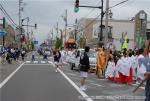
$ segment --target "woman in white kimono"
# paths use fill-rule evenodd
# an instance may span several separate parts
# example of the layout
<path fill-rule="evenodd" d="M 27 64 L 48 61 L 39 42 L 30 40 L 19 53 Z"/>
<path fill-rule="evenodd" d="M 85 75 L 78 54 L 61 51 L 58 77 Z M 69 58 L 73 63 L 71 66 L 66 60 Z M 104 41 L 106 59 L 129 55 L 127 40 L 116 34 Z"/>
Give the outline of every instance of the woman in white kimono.
<path fill-rule="evenodd" d="M 124 55 L 121 59 L 119 59 L 117 63 L 116 68 L 118 70 L 119 78 L 118 77 L 117 82 L 124 83 L 126 83 L 126 77 L 130 75 L 130 68 L 131 66 L 126 54 L 125 52 Z"/>
<path fill-rule="evenodd" d="M 115 72 L 115 63 L 113 58 L 111 57 L 110 56 L 109 60 L 105 74 L 105 76 L 108 80 L 113 81 L 114 81 L 114 78 L 115 74 L 114 76 Z"/>

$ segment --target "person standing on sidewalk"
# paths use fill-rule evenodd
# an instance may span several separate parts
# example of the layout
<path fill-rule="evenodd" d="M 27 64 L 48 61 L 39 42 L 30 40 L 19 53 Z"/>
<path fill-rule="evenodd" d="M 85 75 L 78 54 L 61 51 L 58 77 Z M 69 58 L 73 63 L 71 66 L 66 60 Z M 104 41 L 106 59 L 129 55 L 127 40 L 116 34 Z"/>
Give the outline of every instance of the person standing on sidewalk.
<path fill-rule="evenodd" d="M 85 81 L 88 75 L 88 72 L 90 68 L 89 58 L 88 53 L 90 49 L 87 45 L 85 48 L 85 52 L 81 55 L 80 60 L 80 69 L 81 81 L 81 85 L 80 89 L 84 91 L 86 90 L 85 85 Z"/>

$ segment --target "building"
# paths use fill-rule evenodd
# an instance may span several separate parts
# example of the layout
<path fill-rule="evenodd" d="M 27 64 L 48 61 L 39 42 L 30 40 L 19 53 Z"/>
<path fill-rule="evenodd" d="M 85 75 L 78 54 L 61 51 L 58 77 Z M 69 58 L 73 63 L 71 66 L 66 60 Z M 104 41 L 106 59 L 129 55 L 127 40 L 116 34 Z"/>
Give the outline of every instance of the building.
<path fill-rule="evenodd" d="M 135 21 L 125 20 L 115 20 L 111 19 L 113 20 L 109 20 L 108 24 L 109 26 L 109 33 L 108 33 L 111 37 L 112 35 L 113 42 L 116 47 L 117 50 L 121 50 L 121 39 L 124 33 L 125 35 L 126 33 L 128 40 L 129 38 L 129 43 L 127 43 L 127 49 L 131 49 L 135 48 Z M 97 39 L 98 38 L 99 30 L 99 22 L 97 22 L 97 23 L 93 25 L 93 32 L 92 37 L 93 39 Z M 147 32 L 150 28 L 150 23 L 148 20 L 147 25 Z M 104 21 L 103 24 L 105 23 Z"/>
<path fill-rule="evenodd" d="M 92 36 L 93 32 L 93 25 L 97 23 L 98 21 L 99 23 L 99 20 L 95 20 L 92 18 L 83 18 L 79 20 L 77 26 L 77 33 L 78 31 L 77 36 L 77 40 L 79 40 L 81 36 L 86 38 L 86 42 L 88 43 L 92 40 L 90 39 L 93 39 L 93 34 Z"/>
<path fill-rule="evenodd" d="M 5 29 L 6 33 L 5 40 L 5 46 L 8 47 L 9 46 L 14 47 L 15 45 L 16 35 L 16 31 L 15 30 L 12 26 L 8 25 Z M 0 44 L 2 47 L 3 43 L 3 38 L 4 37 L 0 36 Z M 0 25 L 0 30 L 4 29 L 3 28 L 3 26 L 1 23 Z"/>

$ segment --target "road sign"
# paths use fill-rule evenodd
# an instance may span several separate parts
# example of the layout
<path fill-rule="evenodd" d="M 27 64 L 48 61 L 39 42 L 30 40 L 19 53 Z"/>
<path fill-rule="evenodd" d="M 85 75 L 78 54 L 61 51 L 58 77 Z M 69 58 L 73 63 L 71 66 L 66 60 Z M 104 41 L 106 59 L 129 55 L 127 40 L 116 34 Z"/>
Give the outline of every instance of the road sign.
<path fill-rule="evenodd" d="M 34 44 L 38 44 L 38 41 L 34 41 Z"/>
<path fill-rule="evenodd" d="M 0 32 L 0 36 L 5 36 L 6 34 L 6 32 L 2 31 Z"/>

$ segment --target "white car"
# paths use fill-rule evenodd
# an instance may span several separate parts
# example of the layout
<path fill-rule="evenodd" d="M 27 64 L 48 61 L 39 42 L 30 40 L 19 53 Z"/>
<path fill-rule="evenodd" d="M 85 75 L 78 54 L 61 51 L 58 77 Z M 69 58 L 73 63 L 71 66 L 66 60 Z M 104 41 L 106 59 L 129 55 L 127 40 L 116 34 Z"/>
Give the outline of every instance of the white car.
<path fill-rule="evenodd" d="M 97 61 L 96 56 L 97 58 L 96 53 L 96 51 L 91 49 L 90 50 L 88 53 L 90 65 L 90 69 L 95 69 L 96 63 Z M 79 66 L 80 62 L 79 64 L 80 60 L 80 57 L 76 58 L 75 56 L 74 59 L 70 59 L 72 60 L 71 63 L 71 68 L 72 70 L 75 69 L 79 70 Z M 82 55 L 84 53 L 84 49 L 78 49 Z"/>

